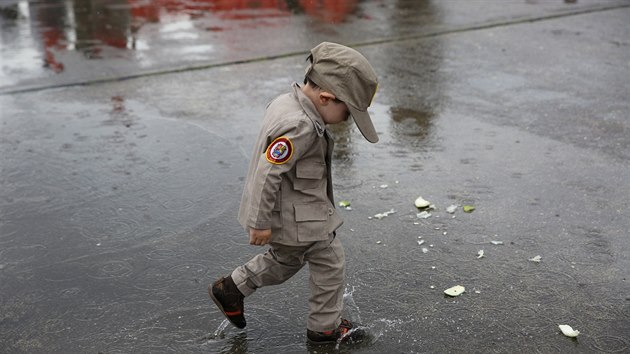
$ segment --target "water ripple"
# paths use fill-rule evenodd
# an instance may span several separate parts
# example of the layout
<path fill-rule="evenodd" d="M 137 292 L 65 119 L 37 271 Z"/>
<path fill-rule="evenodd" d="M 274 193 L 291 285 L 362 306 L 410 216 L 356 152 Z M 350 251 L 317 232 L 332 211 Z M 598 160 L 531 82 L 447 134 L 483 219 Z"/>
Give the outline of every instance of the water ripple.
<path fill-rule="evenodd" d="M 615 336 L 604 335 L 602 336 L 593 337 L 592 346 L 595 350 L 607 353 L 617 353 L 626 352 L 630 347 L 627 339 L 620 338 Z"/>
<path fill-rule="evenodd" d="M 112 260 L 99 264 L 95 264 L 90 267 L 89 276 L 96 279 L 108 279 L 125 277 L 133 272 L 133 266 L 129 262 L 125 261 L 120 261 Z"/>

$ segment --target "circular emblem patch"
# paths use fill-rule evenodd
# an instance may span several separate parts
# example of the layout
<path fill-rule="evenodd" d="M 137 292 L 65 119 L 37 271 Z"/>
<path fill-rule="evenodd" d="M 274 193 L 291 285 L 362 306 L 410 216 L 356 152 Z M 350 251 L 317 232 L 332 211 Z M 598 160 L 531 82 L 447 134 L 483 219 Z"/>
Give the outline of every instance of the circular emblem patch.
<path fill-rule="evenodd" d="M 270 162 L 274 164 L 282 164 L 287 162 L 291 158 L 293 151 L 293 147 L 291 142 L 288 138 L 284 137 L 279 137 L 272 142 L 268 147 L 266 151 L 266 159 Z"/>

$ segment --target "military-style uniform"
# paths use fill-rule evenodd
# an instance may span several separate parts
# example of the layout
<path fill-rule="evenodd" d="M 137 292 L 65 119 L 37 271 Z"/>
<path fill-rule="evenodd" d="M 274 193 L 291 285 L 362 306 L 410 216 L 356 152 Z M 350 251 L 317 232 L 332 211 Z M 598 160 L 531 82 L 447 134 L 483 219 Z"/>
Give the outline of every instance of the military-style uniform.
<path fill-rule="evenodd" d="M 314 102 L 294 83 L 292 92 L 278 97 L 268 106 L 261 131 L 255 144 L 239 212 L 239 221 L 245 229 L 271 230 L 270 250 L 234 270 L 230 276 L 218 280 L 209 287 L 209 295 L 224 315 L 238 328 L 245 328 L 243 297 L 251 294 L 259 287 L 283 283 L 301 269 L 305 263 L 309 262 L 311 295 L 309 299 L 310 312 L 307 324 L 307 336 L 310 341 L 323 342 L 339 340 L 353 328 L 352 322 L 341 319 L 344 279 L 344 252 L 340 242 L 335 236 L 335 231 L 343 222 L 335 210 L 331 177 L 331 161 L 333 142 L 316 107 L 319 101 Z M 305 78 L 328 97 L 343 103 L 364 137 L 370 142 L 377 143 L 378 136 L 367 110 L 373 99 L 378 86 L 376 73 L 365 57 L 354 49 L 335 43 L 323 42 L 312 49 L 308 58 L 311 63 L 306 69 Z"/>
<path fill-rule="evenodd" d="M 335 238 L 334 232 L 343 222 L 335 209 L 331 177 L 331 161 L 333 141 L 314 105 L 297 84 L 293 84 L 292 92 L 279 96 L 267 108 L 262 128 L 254 147 L 239 211 L 239 221 L 245 229 L 272 229 L 272 236 L 269 251 L 256 257 L 233 271 L 232 278 L 245 297 L 260 287 L 283 283 L 301 269 L 305 263 L 309 262 L 311 296 L 309 300 L 310 312 L 307 324 L 308 329 L 319 332 L 333 330 L 340 324 L 344 282 L 344 252 L 339 240 Z"/>

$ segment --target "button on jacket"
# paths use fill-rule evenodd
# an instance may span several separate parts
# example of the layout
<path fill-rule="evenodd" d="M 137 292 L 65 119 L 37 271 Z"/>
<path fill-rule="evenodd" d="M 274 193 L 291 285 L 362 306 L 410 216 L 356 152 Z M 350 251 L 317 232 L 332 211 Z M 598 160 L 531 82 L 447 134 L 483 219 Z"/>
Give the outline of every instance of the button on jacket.
<path fill-rule="evenodd" d="M 334 143 L 313 103 L 301 90 L 300 86 L 294 83 L 291 92 L 280 96 L 270 103 L 267 108 L 262 127 L 254 148 L 241 201 L 239 213 L 239 222 L 245 228 L 272 229 L 272 243 L 295 245 L 324 240 L 343 223 L 334 206 L 334 202 L 331 177 L 331 158 Z M 268 150 L 274 141 L 279 138 L 288 141 L 289 151 L 288 160 L 279 162 L 268 159 Z"/>

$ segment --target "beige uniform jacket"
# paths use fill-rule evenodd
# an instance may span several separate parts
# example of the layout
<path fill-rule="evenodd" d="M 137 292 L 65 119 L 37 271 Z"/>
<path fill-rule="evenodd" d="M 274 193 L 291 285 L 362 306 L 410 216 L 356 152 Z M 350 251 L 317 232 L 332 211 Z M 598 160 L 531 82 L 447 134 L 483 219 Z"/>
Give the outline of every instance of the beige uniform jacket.
<path fill-rule="evenodd" d="M 270 103 L 266 111 L 262 128 L 255 144 L 241 201 L 239 213 L 239 222 L 245 228 L 272 229 L 272 242 L 287 245 L 303 245 L 307 242 L 326 240 L 343 222 L 335 209 L 331 177 L 331 159 L 334 142 L 326 130 L 323 121 L 310 99 L 303 93 L 298 85 L 294 83 L 291 92 L 280 96 Z"/>

